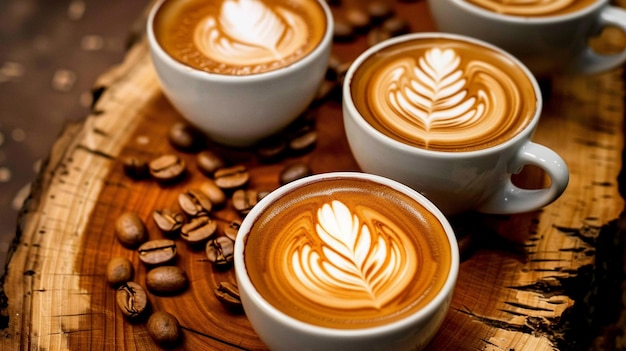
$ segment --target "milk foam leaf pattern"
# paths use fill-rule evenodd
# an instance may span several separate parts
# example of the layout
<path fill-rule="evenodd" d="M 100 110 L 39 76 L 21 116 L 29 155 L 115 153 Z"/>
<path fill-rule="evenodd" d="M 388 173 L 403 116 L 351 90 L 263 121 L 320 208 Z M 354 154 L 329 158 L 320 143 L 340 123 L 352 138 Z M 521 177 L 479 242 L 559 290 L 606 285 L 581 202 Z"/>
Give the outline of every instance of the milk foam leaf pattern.
<path fill-rule="evenodd" d="M 447 49 L 433 48 L 420 57 L 416 66 L 407 61 L 399 63 L 389 83 L 389 100 L 392 107 L 411 125 L 421 125 L 423 130 L 428 131 L 434 126 L 443 125 L 449 126 L 469 124 L 481 116 L 484 108 L 475 97 L 468 97 L 466 87 L 467 81 L 464 77 L 464 72 L 459 68 L 461 59 L 453 49 Z"/>
<path fill-rule="evenodd" d="M 370 227 L 366 222 L 340 201 L 336 200 L 319 208 L 317 215 L 316 233 L 322 241 L 321 250 L 317 251 L 308 245 L 295 253 L 291 262 L 295 271 L 305 285 L 311 287 L 323 297 L 325 305 L 335 303 L 345 308 L 379 308 L 395 295 L 389 287 L 389 281 L 399 280 L 406 272 L 406 267 L 402 267 L 402 248 L 386 234 L 384 225 Z M 374 213 L 371 217 L 378 221 L 384 222 L 384 218 L 379 218 Z"/>
<path fill-rule="evenodd" d="M 576 2 L 575 0 L 470 0 L 478 5 L 499 13 L 523 16 L 536 16 L 547 15 L 553 12 L 559 11 L 569 6 Z"/>
<path fill-rule="evenodd" d="M 227 35 L 241 43 L 252 46 L 261 47 L 273 53 L 277 59 L 281 59 L 278 48 L 281 39 L 286 31 L 287 27 L 280 17 L 276 14 L 262 2 L 257 0 L 233 0 L 224 2 L 219 19 L 220 26 L 223 32 Z"/>

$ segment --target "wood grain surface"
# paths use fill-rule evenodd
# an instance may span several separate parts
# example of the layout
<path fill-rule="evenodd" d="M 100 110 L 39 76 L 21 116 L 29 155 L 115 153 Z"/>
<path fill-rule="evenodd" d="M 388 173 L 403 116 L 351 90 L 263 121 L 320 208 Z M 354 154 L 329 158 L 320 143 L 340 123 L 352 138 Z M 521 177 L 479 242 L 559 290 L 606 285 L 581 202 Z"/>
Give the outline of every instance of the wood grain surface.
<path fill-rule="evenodd" d="M 151 239 L 164 237 L 151 219 L 153 209 L 176 208 L 178 193 L 201 183 L 207 178 L 196 170 L 195 154 L 176 151 L 166 139 L 172 125 L 183 120 L 162 94 L 143 38 L 131 48 L 124 63 L 106 73 L 93 86 L 98 98 L 90 115 L 81 123 L 68 126 L 57 141 L 19 218 L 19 227 L 0 293 L 0 350 L 159 350 L 148 334 L 143 321 L 132 322 L 124 318 L 115 303 L 115 289 L 106 284 L 104 272 L 107 261 L 114 256 L 129 257 L 135 268 L 134 281 L 143 285 L 147 271 L 135 251 L 124 248 L 115 238 L 114 221 L 124 211 L 134 211 L 144 219 Z M 430 350 L 570 350 L 619 346 L 619 337 L 612 337 L 621 323 L 623 256 L 622 227 L 618 219 L 624 208 L 619 181 L 624 145 L 624 83 L 621 70 L 586 77 L 558 77 L 542 82 L 546 99 L 542 119 L 533 140 L 556 150 L 568 164 L 571 174 L 569 187 L 560 199 L 540 211 L 508 216 L 492 216 L 470 213 L 451 218 L 462 249 L 463 259 L 451 308 Z M 191 283 L 183 293 L 169 297 L 148 293 L 152 311 L 168 311 L 177 317 L 184 333 L 179 349 L 196 350 L 265 350 L 243 314 L 230 313 L 212 294 L 220 281 L 234 281 L 234 272 L 215 269 L 201 250 L 177 239 L 178 256 L 176 264 L 185 270 Z M 314 173 L 341 170 L 358 170 L 344 136 L 340 103 L 332 98 L 309 109 L 320 137 L 314 151 L 274 163 L 261 163 L 253 151 L 210 146 L 233 164 L 246 164 L 252 176 L 248 188 L 271 191 L 279 186 L 278 174 L 287 164 L 306 163 Z M 165 186 L 150 179 L 135 181 L 124 174 L 120 160 L 129 155 L 149 160 L 165 153 L 177 153 L 187 161 L 189 171 L 183 181 Z M 424 2 L 395 2 L 397 15 L 411 22 L 411 31 L 425 31 L 434 29 Z M 347 63 L 366 48 L 365 34 L 353 42 L 335 44 L 333 53 Z M 537 187 L 546 181 L 541 173 L 529 167 L 515 181 Z M 228 206 L 214 214 L 226 222 L 239 216 Z M 342 8 L 334 7 L 335 16 L 342 16 Z"/>

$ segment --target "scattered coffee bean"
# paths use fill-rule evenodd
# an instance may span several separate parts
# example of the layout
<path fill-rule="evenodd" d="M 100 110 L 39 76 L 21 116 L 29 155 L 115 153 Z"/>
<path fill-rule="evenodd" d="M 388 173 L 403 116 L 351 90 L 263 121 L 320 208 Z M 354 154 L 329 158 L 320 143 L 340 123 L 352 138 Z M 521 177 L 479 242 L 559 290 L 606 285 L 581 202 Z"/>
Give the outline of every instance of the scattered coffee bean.
<path fill-rule="evenodd" d="M 172 260 L 176 255 L 176 244 L 173 240 L 165 239 L 157 239 L 148 241 L 141 245 L 138 249 L 139 259 L 146 264 L 151 265 L 159 265 L 164 264 Z"/>
<path fill-rule="evenodd" d="M 408 33 L 410 31 L 410 27 L 408 23 L 404 20 L 398 17 L 393 17 L 384 21 L 381 28 L 392 36 L 396 36 Z"/>
<path fill-rule="evenodd" d="M 134 270 L 133 266 L 131 262 L 127 257 L 113 257 L 107 264 L 105 272 L 106 279 L 109 284 L 113 286 L 117 286 L 128 281 L 132 280 L 134 274 Z"/>
<path fill-rule="evenodd" d="M 131 319 L 135 319 L 142 315 L 147 308 L 148 304 L 148 299 L 145 290 L 138 284 L 131 281 L 122 284 L 116 291 L 116 302 L 123 315 Z"/>
<path fill-rule="evenodd" d="M 178 150 L 191 152 L 199 150 L 204 144 L 204 136 L 198 129 L 186 123 L 178 122 L 171 127 L 168 135 L 168 139 L 171 145 Z"/>
<path fill-rule="evenodd" d="M 209 179 L 201 183 L 198 189 L 205 194 L 209 199 L 214 207 L 220 207 L 224 205 L 226 201 L 226 196 L 224 192 L 221 188 L 217 186 L 213 180 Z"/>
<path fill-rule="evenodd" d="M 233 312 L 239 312 L 243 311 L 241 300 L 238 288 L 236 285 L 229 282 L 221 282 L 214 292 L 218 300 L 229 310 Z"/>
<path fill-rule="evenodd" d="M 378 22 L 383 19 L 389 17 L 393 14 L 393 10 L 392 6 L 388 3 L 384 1 L 380 1 L 376 0 L 378 1 L 373 1 L 369 3 L 367 7 L 367 11 L 371 18 L 374 22 Z"/>
<path fill-rule="evenodd" d="M 355 38 L 355 34 L 354 29 L 347 20 L 339 19 L 335 18 L 334 21 L 334 25 L 333 30 L 334 28 L 333 37 L 334 41 L 340 42 L 344 42 L 353 41 Z"/>
<path fill-rule="evenodd" d="M 211 211 L 212 207 L 212 203 L 209 197 L 203 192 L 199 190 L 195 189 L 190 189 L 178 195 L 178 201 L 179 205 L 183 212 L 190 216 L 198 216 L 203 214 L 207 214 Z"/>
<path fill-rule="evenodd" d="M 280 160 L 285 154 L 287 149 L 287 142 L 282 138 L 277 137 L 273 137 L 262 141 L 255 149 L 256 154 L 260 161 L 266 163 L 276 162 Z"/>
<path fill-rule="evenodd" d="M 279 174 L 279 181 L 280 185 L 284 185 L 298 179 L 303 178 L 312 174 L 312 172 L 308 165 L 301 163 L 295 163 L 285 167 Z"/>
<path fill-rule="evenodd" d="M 326 74 L 326 79 L 327 79 L 331 81 L 336 81 L 338 76 L 337 71 L 338 67 L 342 64 L 342 61 L 335 55 L 331 54 L 329 59 L 328 66 Z"/>
<path fill-rule="evenodd" d="M 180 179 L 186 172 L 186 162 L 177 155 L 171 154 L 166 154 L 149 162 L 150 173 L 156 180 L 163 182 L 171 182 Z"/>
<path fill-rule="evenodd" d="M 337 82 L 340 87 L 342 86 L 347 72 L 353 62 L 351 61 L 347 61 L 349 62 L 344 62 L 340 64 L 341 65 L 337 67 Z"/>
<path fill-rule="evenodd" d="M 151 314 L 147 322 L 147 330 L 152 339 L 158 344 L 163 347 L 172 347 L 178 345 L 180 338 L 180 326 L 176 317 L 169 313 L 162 311 L 158 311 Z"/>
<path fill-rule="evenodd" d="M 118 240 L 126 247 L 130 248 L 134 248 L 143 243 L 149 238 L 143 221 L 136 213 L 130 212 L 125 212 L 116 219 L 115 229 Z"/>
<path fill-rule="evenodd" d="M 156 293 L 169 294 L 179 293 L 188 286 L 188 278 L 186 272 L 181 268 L 177 266 L 160 266 L 150 270 L 146 275 L 145 282 L 147 288 L 151 291 Z"/>
<path fill-rule="evenodd" d="M 318 138 L 318 134 L 316 130 L 312 127 L 306 126 L 297 132 L 289 141 L 289 148 L 293 153 L 297 154 L 301 154 L 312 150 L 315 146 L 317 142 Z"/>
<path fill-rule="evenodd" d="M 319 86 L 313 101 L 314 106 L 320 105 L 329 99 L 338 87 L 337 82 L 329 80 L 324 80 Z"/>
<path fill-rule="evenodd" d="M 236 166 L 218 169 L 214 174 L 215 184 L 220 188 L 224 190 L 232 190 L 237 189 L 243 187 L 248 183 L 249 179 L 249 173 L 247 169 L 244 165 L 238 165 Z"/>
<path fill-rule="evenodd" d="M 206 246 L 206 255 L 209 261 L 213 263 L 217 268 L 226 268 L 231 266 L 233 260 L 234 246 L 234 242 L 229 238 L 225 236 L 221 236 L 209 241 Z"/>
<path fill-rule="evenodd" d="M 258 200 L 260 201 L 265 197 L 271 193 L 270 191 L 259 191 L 258 196 Z"/>
<path fill-rule="evenodd" d="M 162 210 L 157 210 L 153 211 L 153 219 L 159 229 L 166 234 L 170 234 L 178 232 L 184 223 L 185 219 L 184 215 L 182 213 L 166 209 Z"/>
<path fill-rule="evenodd" d="M 352 7 L 345 10 L 345 17 L 347 22 L 358 32 L 364 32 L 369 28 L 371 24 L 371 20 L 369 14 L 365 11 L 360 8 Z"/>
<path fill-rule="evenodd" d="M 392 35 L 388 32 L 380 28 L 375 28 L 368 32 L 366 40 L 368 47 L 374 46 L 375 45 L 379 43 L 392 37 Z"/>
<path fill-rule="evenodd" d="M 232 204 L 235 209 L 241 214 L 245 216 L 258 202 L 258 193 L 256 190 L 244 189 L 239 189 L 233 193 Z"/>
<path fill-rule="evenodd" d="M 240 220 L 234 220 L 226 227 L 224 229 L 224 235 L 233 241 L 235 241 L 240 227 L 242 223 Z"/>
<path fill-rule="evenodd" d="M 225 167 L 225 161 L 218 155 L 214 152 L 209 150 L 204 150 L 199 153 L 196 157 L 196 161 L 198 169 L 208 177 L 213 177 L 214 172 L 219 169 Z"/>
<path fill-rule="evenodd" d="M 142 160 L 135 157 L 130 156 L 123 159 L 122 162 L 124 173 L 131 178 L 136 180 L 147 179 L 150 175 L 148 164 L 145 160 Z"/>
<path fill-rule="evenodd" d="M 181 231 L 181 238 L 187 242 L 193 244 L 204 242 L 214 235 L 217 229 L 217 222 L 209 217 L 208 215 L 203 215 L 194 217 L 187 223 L 182 226 Z"/>

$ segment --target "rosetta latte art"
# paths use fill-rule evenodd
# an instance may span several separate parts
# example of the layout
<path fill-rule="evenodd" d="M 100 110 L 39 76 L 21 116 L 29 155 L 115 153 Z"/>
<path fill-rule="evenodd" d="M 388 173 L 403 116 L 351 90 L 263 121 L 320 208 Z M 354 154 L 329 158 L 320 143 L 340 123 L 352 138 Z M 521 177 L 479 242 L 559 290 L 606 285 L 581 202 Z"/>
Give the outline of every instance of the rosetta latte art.
<path fill-rule="evenodd" d="M 371 111 L 378 116 L 379 128 L 398 139 L 417 146 L 454 149 L 461 145 L 468 147 L 472 145 L 489 145 L 489 140 L 498 138 L 499 134 L 507 130 L 514 119 L 506 117 L 513 111 L 518 111 L 522 102 L 513 79 L 488 62 L 476 60 L 466 60 L 463 67 L 461 58 L 454 49 L 442 49 L 435 47 L 425 52 L 423 56 L 417 59 L 408 56 L 400 58 L 382 67 L 376 72 L 371 85 L 375 96 L 369 101 Z"/>
<path fill-rule="evenodd" d="M 342 202 L 336 200 L 329 204 L 325 204 L 317 213 L 316 238 L 312 240 L 305 235 L 294 235 L 287 253 L 291 260 L 285 260 L 283 270 L 293 275 L 289 280 L 300 294 L 321 305 L 341 309 L 380 308 L 400 294 L 410 282 L 417 269 L 414 251 L 405 249 L 402 244 L 400 230 L 383 215 L 364 207 L 359 212 L 363 218 L 349 210 Z M 297 232 L 308 225 L 293 228 Z"/>
<path fill-rule="evenodd" d="M 200 52 L 207 57 L 218 62 L 222 62 L 244 66 L 261 64 L 281 60 L 294 53 L 306 44 L 308 31 L 306 22 L 298 15 L 288 9 L 278 6 L 272 9 L 261 1 L 255 0 L 230 0 L 223 2 L 219 16 L 208 16 L 197 25 L 194 35 L 194 41 Z"/>
<path fill-rule="evenodd" d="M 511 15 L 522 16 L 544 16 L 562 12 L 567 12 L 569 8 L 577 4 L 578 0 L 467 0 L 470 2 L 495 12 Z"/>

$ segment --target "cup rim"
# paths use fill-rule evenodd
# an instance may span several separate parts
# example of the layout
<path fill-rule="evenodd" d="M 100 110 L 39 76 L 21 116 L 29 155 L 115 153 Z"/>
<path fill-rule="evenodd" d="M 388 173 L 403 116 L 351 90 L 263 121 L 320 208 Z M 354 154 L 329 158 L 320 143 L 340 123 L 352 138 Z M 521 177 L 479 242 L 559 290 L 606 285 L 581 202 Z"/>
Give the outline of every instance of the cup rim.
<path fill-rule="evenodd" d="M 435 155 L 442 158 L 466 158 L 470 156 L 478 156 L 501 152 L 504 149 L 529 139 L 539 121 L 543 107 L 542 92 L 536 79 L 527 66 L 514 56 L 500 47 L 479 39 L 459 34 L 439 32 L 421 32 L 406 34 L 389 39 L 372 46 L 359 55 L 350 66 L 345 77 L 342 88 L 342 101 L 344 109 L 349 113 L 344 112 L 344 118 L 349 118 L 380 141 L 387 145 L 410 153 Z M 529 80 L 534 90 L 536 108 L 531 119 L 524 129 L 512 137 L 496 145 L 477 150 L 453 151 L 432 150 L 406 144 L 387 136 L 369 124 L 361 115 L 354 102 L 350 88 L 354 74 L 361 64 L 382 49 L 406 41 L 418 39 L 441 39 L 441 38 L 467 42 L 499 52 L 516 64 L 524 73 Z"/>
<path fill-rule="evenodd" d="M 304 69 L 312 63 L 331 46 L 334 24 L 332 12 L 328 4 L 322 0 L 315 0 L 319 5 L 323 11 L 326 22 L 326 26 L 324 34 L 316 47 L 308 54 L 296 61 L 286 66 L 276 69 L 259 73 L 243 75 L 233 75 L 214 73 L 200 70 L 185 64 L 176 60 L 167 53 L 161 46 L 154 33 L 153 26 L 156 14 L 164 3 L 172 0 L 159 0 L 151 7 L 146 24 L 146 33 L 150 50 L 169 66 L 181 73 L 192 76 L 198 79 L 218 81 L 227 83 L 244 82 L 257 82 L 266 80 L 272 78 L 277 78 L 290 75 L 294 71 Z"/>
<path fill-rule="evenodd" d="M 546 24 L 569 21 L 587 15 L 587 14 L 595 11 L 601 7 L 607 5 L 608 0 L 599 0 L 591 4 L 576 11 L 559 15 L 553 15 L 537 17 L 523 16 L 519 16 L 494 12 L 464 0 L 452 0 L 456 5 L 464 8 L 465 10 L 484 17 L 489 17 L 509 22 L 513 22 L 521 24 Z M 433 0 L 437 2 L 441 0 Z"/>
<path fill-rule="evenodd" d="M 349 172 L 331 172 L 315 174 L 291 182 L 276 189 L 259 201 L 243 221 L 235 242 L 234 255 L 235 272 L 239 286 L 239 291 L 245 290 L 260 308 L 284 325 L 319 336 L 327 336 L 346 339 L 367 337 L 372 333 L 383 335 L 407 328 L 426 317 L 435 313 L 452 294 L 457 280 L 460 262 L 460 256 L 457 242 L 453 229 L 444 214 L 429 200 L 425 196 L 403 184 L 385 177 L 361 172 L 353 171 Z M 337 178 L 353 178 L 371 181 L 388 186 L 407 195 L 421 204 L 437 218 L 443 227 L 450 246 L 450 269 L 445 282 L 437 294 L 423 308 L 404 318 L 384 325 L 355 329 L 341 329 L 325 327 L 307 323 L 290 316 L 271 305 L 254 287 L 248 275 L 244 260 L 245 248 L 245 242 L 252 226 L 260 214 L 278 198 L 303 184 Z"/>

